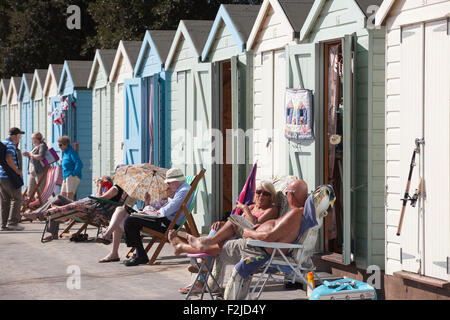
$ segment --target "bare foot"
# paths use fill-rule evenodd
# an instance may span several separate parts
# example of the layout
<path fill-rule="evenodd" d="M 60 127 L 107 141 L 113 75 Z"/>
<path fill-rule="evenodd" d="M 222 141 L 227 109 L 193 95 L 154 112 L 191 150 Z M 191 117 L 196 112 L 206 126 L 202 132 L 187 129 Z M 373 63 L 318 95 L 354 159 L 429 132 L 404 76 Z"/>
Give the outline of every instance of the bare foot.
<path fill-rule="evenodd" d="M 188 242 L 193 248 L 197 249 L 201 252 L 204 252 L 205 249 L 208 244 L 208 238 L 198 238 L 188 234 L 187 237 Z"/>
<path fill-rule="evenodd" d="M 174 254 L 176 255 L 180 255 L 182 252 L 183 254 L 182 245 L 184 244 L 182 240 L 176 235 L 176 232 L 171 232 L 175 230 L 171 230 L 170 232 L 169 230 L 169 236 L 168 234 L 169 241 L 173 247 L 174 249 Z"/>
<path fill-rule="evenodd" d="M 120 260 L 118 255 L 112 255 L 110 254 L 105 257 L 99 260 L 98 262 L 101 263 L 114 262 Z"/>

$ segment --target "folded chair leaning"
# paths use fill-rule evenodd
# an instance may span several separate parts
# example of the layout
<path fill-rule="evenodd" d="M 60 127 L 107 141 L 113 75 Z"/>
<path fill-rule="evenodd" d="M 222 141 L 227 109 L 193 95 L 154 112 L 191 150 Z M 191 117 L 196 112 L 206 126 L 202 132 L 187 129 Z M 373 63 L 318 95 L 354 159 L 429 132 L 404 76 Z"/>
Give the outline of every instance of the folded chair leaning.
<path fill-rule="evenodd" d="M 270 249 L 273 249 L 273 253 L 258 261 L 246 259 L 240 261 L 235 267 L 225 289 L 224 298 L 227 300 L 239 300 L 247 298 L 253 300 L 259 299 L 269 279 L 280 280 L 273 276 L 279 275 L 283 276 L 282 282 L 288 281 L 294 283 L 298 279 L 307 286 L 311 286 L 306 280 L 305 275 L 309 272 L 313 272 L 318 280 L 322 282 L 315 272 L 315 267 L 311 258 L 314 252 L 319 232 L 322 226 L 324 217 L 327 215 L 328 208 L 334 204 L 335 196 L 333 188 L 328 185 L 322 185 L 317 188 L 308 198 L 306 202 L 302 225 L 298 239 L 292 244 L 287 243 L 267 242 L 251 239 L 247 240 L 249 245 Z M 252 275 L 260 273 L 256 282 L 252 289 L 250 290 Z M 289 249 L 287 254 L 282 253 L 282 249 Z M 262 284 L 255 297 L 255 292 L 262 282 Z"/>
<path fill-rule="evenodd" d="M 58 165 L 53 166 L 45 166 L 43 175 L 38 183 L 32 191 L 31 198 L 35 198 L 36 200 L 32 202 L 27 202 L 22 206 L 21 213 L 23 213 L 36 210 L 43 206 L 50 198 L 51 196 L 55 196 L 55 192 L 56 186 L 62 184 L 62 168 Z M 43 190 L 41 194 L 40 188 L 45 181 L 45 185 Z M 28 188 L 23 192 L 24 196 L 27 194 Z M 33 221 L 30 219 L 26 219 L 26 218 L 21 221 Z"/>
<path fill-rule="evenodd" d="M 202 169 L 196 177 L 190 176 L 186 176 L 186 182 L 190 184 L 191 188 L 182 203 L 174 218 L 165 232 L 163 233 L 144 227 L 141 231 L 141 237 L 151 237 L 150 241 L 145 249 L 147 254 L 155 242 L 159 241 L 159 244 L 151 258 L 148 264 L 152 265 L 156 260 L 164 245 L 169 242 L 168 239 L 168 232 L 174 228 L 176 222 L 182 213 L 185 215 L 177 230 L 177 231 L 184 227 L 188 233 L 198 238 L 199 234 L 195 222 L 191 214 L 193 208 L 196 200 L 198 183 L 203 177 L 206 169 Z M 129 259 L 136 248 L 132 248 L 127 255 Z"/>

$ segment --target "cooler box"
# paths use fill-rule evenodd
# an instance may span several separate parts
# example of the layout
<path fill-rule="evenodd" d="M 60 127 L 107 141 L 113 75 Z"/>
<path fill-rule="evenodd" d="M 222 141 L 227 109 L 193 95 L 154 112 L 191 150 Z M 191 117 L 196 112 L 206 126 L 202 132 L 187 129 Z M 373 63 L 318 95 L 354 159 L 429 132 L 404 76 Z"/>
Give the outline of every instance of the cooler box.
<path fill-rule="evenodd" d="M 336 280 L 332 282 L 324 281 L 324 284 L 314 289 L 309 300 L 376 300 L 377 298 L 375 289 L 371 286 L 366 283 L 351 279 L 344 279 Z"/>

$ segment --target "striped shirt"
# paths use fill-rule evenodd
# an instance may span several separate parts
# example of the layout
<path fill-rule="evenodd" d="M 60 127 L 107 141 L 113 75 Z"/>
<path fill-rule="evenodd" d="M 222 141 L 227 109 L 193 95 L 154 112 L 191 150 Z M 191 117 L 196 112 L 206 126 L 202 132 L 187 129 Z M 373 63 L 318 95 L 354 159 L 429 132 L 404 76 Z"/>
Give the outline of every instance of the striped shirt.
<path fill-rule="evenodd" d="M 16 150 L 17 150 L 15 144 L 8 138 L 4 140 L 3 143 L 6 147 L 6 155 L 10 154 L 13 158 L 13 160 L 17 168 L 18 169 L 19 169 L 19 165 L 17 157 Z M 8 180 L 9 178 L 7 174 L 1 165 L 0 166 L 0 180 Z"/>

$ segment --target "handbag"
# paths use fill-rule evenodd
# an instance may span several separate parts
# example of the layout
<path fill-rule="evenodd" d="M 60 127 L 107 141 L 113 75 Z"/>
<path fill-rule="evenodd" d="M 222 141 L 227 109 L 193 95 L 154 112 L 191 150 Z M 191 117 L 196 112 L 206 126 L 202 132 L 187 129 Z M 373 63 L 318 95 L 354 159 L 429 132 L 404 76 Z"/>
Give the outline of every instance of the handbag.
<path fill-rule="evenodd" d="M 59 157 L 55 150 L 52 148 L 51 148 L 47 150 L 45 157 L 41 162 L 42 166 L 44 166 L 44 167 L 52 164 L 58 161 L 59 159 Z"/>

